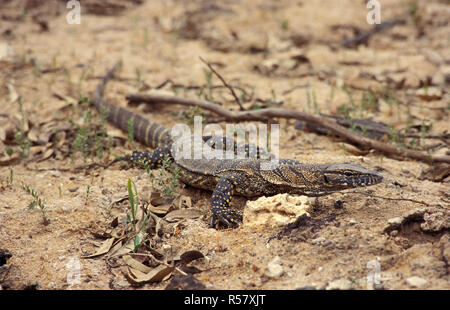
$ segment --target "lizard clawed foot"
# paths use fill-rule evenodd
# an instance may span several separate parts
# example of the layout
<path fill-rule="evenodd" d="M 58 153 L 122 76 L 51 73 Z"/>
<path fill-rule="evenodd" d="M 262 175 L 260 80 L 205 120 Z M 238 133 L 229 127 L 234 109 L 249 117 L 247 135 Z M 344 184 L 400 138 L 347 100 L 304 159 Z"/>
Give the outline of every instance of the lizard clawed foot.
<path fill-rule="evenodd" d="M 227 210 L 220 212 L 215 212 L 213 211 L 210 222 L 210 227 L 214 227 L 216 223 L 222 224 L 229 228 L 234 228 L 239 226 L 239 223 L 243 222 L 242 221 L 242 213 L 236 210 L 232 209 L 227 209 Z"/>

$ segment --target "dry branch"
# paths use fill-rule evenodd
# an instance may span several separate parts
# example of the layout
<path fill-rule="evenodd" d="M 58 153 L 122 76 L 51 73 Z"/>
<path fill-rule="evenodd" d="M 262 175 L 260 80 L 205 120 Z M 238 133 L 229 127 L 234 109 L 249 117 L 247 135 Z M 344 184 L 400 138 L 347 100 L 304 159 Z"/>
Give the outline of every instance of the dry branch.
<path fill-rule="evenodd" d="M 429 163 L 434 162 L 443 162 L 450 163 L 450 156 L 444 155 L 436 155 L 414 150 L 406 149 L 401 150 L 394 146 L 378 141 L 364 137 L 336 123 L 336 121 L 330 119 L 293 110 L 268 108 L 264 109 L 248 111 L 230 111 L 214 103 L 204 100 L 180 98 L 176 96 L 172 96 L 148 94 L 130 94 L 125 97 L 130 102 L 160 103 L 173 104 L 178 104 L 190 106 L 197 106 L 215 113 L 230 121 L 261 121 L 265 122 L 273 118 L 278 118 L 295 119 L 311 123 L 325 128 L 331 131 L 338 136 L 346 139 L 355 145 L 376 150 L 390 157 L 400 159 L 409 158 L 422 161 Z"/>
<path fill-rule="evenodd" d="M 239 106 L 241 111 L 243 111 L 245 110 L 239 98 L 236 94 L 234 90 L 225 80 L 213 67 L 213 66 L 202 58 L 200 56 L 200 60 L 207 65 L 212 72 L 219 78 L 224 85 L 224 86 L 228 88 L 232 94 L 235 100 Z"/>

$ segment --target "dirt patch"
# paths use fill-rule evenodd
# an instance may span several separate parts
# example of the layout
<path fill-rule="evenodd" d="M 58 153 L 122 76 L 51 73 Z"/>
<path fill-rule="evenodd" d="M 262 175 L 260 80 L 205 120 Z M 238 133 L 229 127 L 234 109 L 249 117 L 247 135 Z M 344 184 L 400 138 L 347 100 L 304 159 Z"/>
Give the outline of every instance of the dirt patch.
<path fill-rule="evenodd" d="M 306 214 L 282 228 L 251 225 L 228 230 L 208 228 L 210 192 L 182 186 L 168 191 L 191 199 L 180 203 L 172 223 L 156 228 L 157 218 L 151 223 L 148 242 L 155 250 L 150 258 L 134 257 L 143 271 L 163 264 L 165 259 L 176 261 L 176 269 L 162 269 L 153 282 L 138 283 L 139 273 L 129 274 L 120 268 L 121 260 L 105 255 L 82 258 L 99 250 L 109 238 L 115 238 L 110 245 L 117 245 L 121 216 L 129 211 L 127 179 L 134 181 L 143 203 L 150 200 L 154 185 L 146 172 L 136 168 L 126 169 L 119 163 L 104 168 L 117 155 L 130 154 L 132 147 L 127 135 L 108 124 L 90 103 L 90 98 L 101 76 L 119 59 L 123 61 L 122 69 L 108 85 L 105 97 L 124 107 L 126 94 L 155 90 L 184 97 L 213 100 L 237 111 L 235 99 L 198 57 L 209 61 L 234 88 L 247 109 L 274 107 L 382 122 L 387 133 L 378 137 L 388 143 L 441 155 L 449 155 L 449 62 L 449 5 L 442 1 L 382 1 L 382 21 L 398 20 L 402 21 L 356 44 L 342 45 L 373 28 L 365 21 L 368 10 L 364 3 L 345 2 L 253 1 L 112 1 L 82 1 L 81 25 L 67 23 L 65 1 L 0 1 L 0 187 L 0 289 L 162 289 L 166 288 L 269 289 L 317 288 L 368 289 L 367 279 L 377 271 L 381 281 L 374 288 L 397 289 L 449 289 L 449 230 L 450 183 L 447 165 L 394 159 L 370 150 L 361 150 L 325 132 L 306 131 L 292 121 L 280 120 L 280 156 L 308 163 L 347 162 L 358 164 L 384 174 L 383 182 L 373 187 L 351 190 L 319 198 Z M 224 124 L 216 115 L 183 107 L 158 104 L 153 106 L 135 105 L 129 107 L 168 126 L 192 121 L 193 114 L 203 113 L 207 120 Z M 204 256 L 182 267 L 176 255 L 196 250 Z M 159 219 L 173 211 L 172 206 L 154 204 Z M 243 210 L 246 199 L 232 198 L 233 207 Z"/>

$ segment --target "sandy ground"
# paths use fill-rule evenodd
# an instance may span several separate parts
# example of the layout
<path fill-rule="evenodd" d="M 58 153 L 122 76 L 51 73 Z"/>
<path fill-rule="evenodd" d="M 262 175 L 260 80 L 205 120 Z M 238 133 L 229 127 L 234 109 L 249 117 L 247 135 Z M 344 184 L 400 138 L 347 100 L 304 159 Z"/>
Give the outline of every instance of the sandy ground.
<path fill-rule="evenodd" d="M 103 255 L 95 258 L 81 258 L 85 254 L 95 252 L 116 215 L 127 209 L 127 201 L 112 204 L 127 195 L 127 181 L 130 177 L 145 198 L 152 189 L 147 173 L 137 169 L 124 169 L 119 165 L 80 171 L 73 168 L 84 164 L 82 154 L 74 152 L 76 125 L 84 123 L 80 108 L 85 105 L 101 77 L 119 58 L 123 63 L 120 73 L 108 86 L 105 96 L 117 104 L 126 105 L 125 95 L 158 87 L 170 79 L 161 89 L 171 94 L 192 98 L 206 95 L 209 85 L 222 85 L 215 76 L 211 76 L 199 57 L 211 62 L 230 84 L 244 87 L 253 98 L 244 106 L 264 105 L 271 101 L 282 102 L 280 107 L 312 113 L 336 114 L 353 103 L 359 106 L 368 90 L 377 95 L 375 108 L 354 110 L 351 116 L 384 122 L 396 130 L 416 127 L 419 138 L 406 140 L 407 145 L 421 148 L 434 145 L 436 154 L 449 155 L 448 139 L 420 139 L 421 132 L 433 125 L 427 134 L 441 135 L 449 132 L 450 8 L 448 1 L 381 1 L 382 21 L 401 18 L 406 22 L 374 35 L 365 44 L 352 48 L 341 47 L 341 42 L 373 27 L 367 23 L 365 1 L 188 1 L 110 1 L 102 7 L 98 1 L 87 1 L 82 7 L 81 24 L 67 24 L 64 1 L 49 1 L 42 7 L 35 1 L 0 1 L 0 90 L 1 122 L 0 255 L 10 256 L 0 267 L 0 289 L 135 289 L 125 276 L 119 258 L 112 262 Z M 191 198 L 193 208 L 201 211 L 202 217 L 180 221 L 176 229 L 150 241 L 156 248 L 179 253 L 190 250 L 200 251 L 206 257 L 191 263 L 201 271 L 193 276 L 207 287 L 221 289 L 293 289 L 302 287 L 351 289 L 370 289 L 367 279 L 378 280 L 377 289 L 449 289 L 450 238 L 449 233 L 450 180 L 447 165 L 440 177 L 420 178 L 430 165 L 422 162 L 393 159 L 374 151 L 362 152 L 336 138 L 294 129 L 294 121 L 280 120 L 280 152 L 282 157 L 308 162 L 351 162 L 379 171 L 385 177 L 382 183 L 372 187 L 336 193 L 311 202 L 308 219 L 289 229 L 261 224 L 218 230 L 208 227 L 210 193 L 191 188 L 180 189 L 180 194 Z M 131 106 L 148 117 L 170 126 L 178 123 L 185 107 L 157 105 L 151 109 Z M 111 152 L 103 156 L 102 163 L 131 151 L 126 136 L 107 124 L 108 134 L 114 137 Z M 22 189 L 21 184 L 34 188 L 44 202 L 50 223 L 45 226 L 38 207 L 28 210 L 33 197 Z M 213 99 L 235 110 L 237 105 L 227 89 L 213 88 Z M 170 278 L 137 286 L 146 289 L 163 289 L 180 272 L 176 269 Z M 22 161 L 18 155 L 26 140 L 31 143 L 30 155 Z M 21 128 L 25 136 L 21 144 L 14 137 L 14 127 Z M 245 199 L 235 198 L 232 205 L 242 210 L 245 206 Z M 86 163 L 101 162 L 97 157 L 89 156 Z M 94 119 L 99 116 L 90 105 Z"/>

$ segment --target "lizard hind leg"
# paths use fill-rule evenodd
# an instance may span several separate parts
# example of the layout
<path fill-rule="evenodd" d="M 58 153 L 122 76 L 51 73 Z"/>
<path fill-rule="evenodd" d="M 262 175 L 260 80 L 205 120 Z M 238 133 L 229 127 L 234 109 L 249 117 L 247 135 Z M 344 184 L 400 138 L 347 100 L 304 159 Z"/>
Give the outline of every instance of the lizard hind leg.
<path fill-rule="evenodd" d="M 225 177 L 221 177 L 218 182 L 213 192 L 211 202 L 211 206 L 212 214 L 211 218 L 210 227 L 213 227 L 216 222 L 222 223 L 228 227 L 235 227 L 239 225 L 239 222 L 242 222 L 242 213 L 234 209 L 230 208 L 230 200 L 232 195 L 233 189 L 233 182 L 229 178 Z"/>

